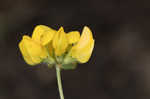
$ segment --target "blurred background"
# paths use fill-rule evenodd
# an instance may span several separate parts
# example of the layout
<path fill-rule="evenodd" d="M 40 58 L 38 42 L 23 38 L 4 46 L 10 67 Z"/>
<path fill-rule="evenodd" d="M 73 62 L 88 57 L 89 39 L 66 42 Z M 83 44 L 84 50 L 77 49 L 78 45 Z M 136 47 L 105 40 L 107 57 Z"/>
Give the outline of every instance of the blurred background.
<path fill-rule="evenodd" d="M 46 65 L 39 65 L 31 67 L 25 63 L 18 48 L 18 44 L 22 38 L 23 35 L 31 35 L 33 30 L 36 25 L 41 24 L 49 26 L 55 29 L 59 29 L 60 25 L 64 27 L 66 32 L 77 30 L 81 32 L 85 25 L 89 26 L 93 32 L 94 37 L 96 42 L 94 50 L 91 58 L 89 62 L 85 64 L 79 64 L 76 70 L 62 71 L 63 87 L 64 89 L 65 99 L 150 99 L 150 0 L 0 0 L 0 72 L 0 99 L 59 99 L 59 94 L 57 89 L 57 85 L 55 73 L 55 70 L 49 70 Z"/>

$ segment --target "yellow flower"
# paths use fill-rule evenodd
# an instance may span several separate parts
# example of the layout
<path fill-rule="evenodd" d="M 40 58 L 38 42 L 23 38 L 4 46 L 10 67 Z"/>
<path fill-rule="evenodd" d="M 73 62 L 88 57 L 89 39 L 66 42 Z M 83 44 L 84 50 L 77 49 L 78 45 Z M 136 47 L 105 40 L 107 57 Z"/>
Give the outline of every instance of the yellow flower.
<path fill-rule="evenodd" d="M 94 47 L 94 41 L 91 30 L 86 26 L 85 26 L 82 33 L 81 37 L 79 41 L 76 45 L 72 47 L 71 51 L 71 55 L 72 57 L 77 59 L 80 63 L 84 63 L 88 61 L 90 57 Z"/>
<path fill-rule="evenodd" d="M 47 57 L 47 53 L 45 48 L 39 43 L 35 41 L 28 36 L 24 35 L 26 36 L 23 36 L 23 38 L 21 42 L 19 43 L 19 47 L 22 54 L 24 58 L 24 59 L 28 64 L 33 65 L 38 64 L 44 59 Z"/>
<path fill-rule="evenodd" d="M 40 25 L 36 26 L 36 27 L 33 32 L 32 38 L 36 41 L 42 43 L 40 44 L 45 45 L 49 43 L 49 41 L 50 43 L 53 37 L 56 32 L 56 30 L 54 30 L 48 27 L 48 26 L 43 25 Z"/>
<path fill-rule="evenodd" d="M 52 44 L 53 42 L 53 46 L 55 53 L 56 56 L 60 56 L 65 52 L 67 47 L 68 47 L 68 41 L 66 33 L 65 34 L 64 30 L 62 26 L 57 32 L 54 37 L 53 40 Z"/>
<path fill-rule="evenodd" d="M 73 44 L 78 42 L 80 38 L 80 33 L 77 31 L 74 31 L 67 33 L 67 35 L 69 42 L 68 40 L 69 44 Z"/>
<path fill-rule="evenodd" d="M 19 47 L 24 59 L 29 65 L 33 65 L 38 64 L 43 62 L 48 64 L 49 66 L 50 67 L 57 64 L 62 64 L 62 68 L 65 69 L 70 69 L 76 67 L 76 65 L 78 62 L 83 63 L 87 62 L 91 56 L 94 46 L 94 41 L 92 33 L 90 29 L 86 26 L 84 28 L 81 36 L 80 38 L 80 34 L 78 31 L 74 31 L 67 33 L 65 33 L 63 27 L 59 27 L 61 28 L 57 31 L 48 27 L 49 26 L 39 25 L 34 29 L 32 36 L 33 37 L 31 37 L 24 35 L 23 38 L 19 44 Z M 73 66 L 71 67 L 67 67 L 71 65 Z"/>
<path fill-rule="evenodd" d="M 60 95 L 61 98 L 64 99 L 63 93 L 60 93 L 63 91 L 61 87 L 61 83 L 60 70 L 63 69 L 68 70 L 77 68 L 76 67 L 78 62 L 79 63 L 86 63 L 89 59 L 91 56 L 94 46 L 94 41 L 92 33 L 90 29 L 86 26 L 84 28 L 81 36 L 80 38 L 80 33 L 77 31 L 73 31 L 66 34 L 64 31 L 63 27 L 59 27 L 61 28 L 57 31 L 50 28 L 46 26 L 42 25 L 39 25 L 34 29 L 32 37 L 30 37 L 26 35 L 23 36 L 23 38 L 19 44 L 19 47 L 23 57 L 27 64 L 28 63 L 30 65 L 35 65 L 41 63 L 46 63 L 49 68 L 55 66 L 58 80 L 58 83 Z"/>

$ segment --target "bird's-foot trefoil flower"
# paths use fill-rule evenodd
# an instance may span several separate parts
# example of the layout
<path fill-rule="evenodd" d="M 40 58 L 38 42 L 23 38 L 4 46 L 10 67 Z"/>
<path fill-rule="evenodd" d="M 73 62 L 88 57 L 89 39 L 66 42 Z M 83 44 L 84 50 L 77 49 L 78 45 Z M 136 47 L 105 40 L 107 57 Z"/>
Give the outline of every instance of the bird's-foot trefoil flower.
<path fill-rule="evenodd" d="M 47 64 L 49 68 L 54 67 L 56 68 L 58 81 L 59 90 L 61 99 L 64 99 L 61 82 L 60 70 L 63 69 L 67 70 L 71 69 L 75 69 L 78 63 L 86 63 L 90 59 L 94 46 L 94 41 L 93 37 L 92 32 L 87 26 L 84 27 L 80 37 L 80 32 L 76 31 L 73 31 L 66 33 L 63 28 L 61 26 L 59 30 L 55 30 L 47 26 L 43 25 L 39 25 L 37 26 L 36 26 L 31 37 L 24 35 L 22 39 L 19 44 L 19 47 L 23 57 L 27 64 L 32 65 L 30 66 L 35 66 L 36 64 L 45 63 Z"/>

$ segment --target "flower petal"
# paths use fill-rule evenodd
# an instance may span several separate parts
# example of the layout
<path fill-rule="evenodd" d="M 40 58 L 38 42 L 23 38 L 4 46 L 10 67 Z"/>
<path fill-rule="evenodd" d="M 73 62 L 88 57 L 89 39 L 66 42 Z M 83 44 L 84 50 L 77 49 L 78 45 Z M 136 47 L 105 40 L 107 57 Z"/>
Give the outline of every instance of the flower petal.
<path fill-rule="evenodd" d="M 64 30 L 62 26 L 55 35 L 53 39 L 53 43 L 52 41 L 53 45 L 53 47 L 55 51 L 55 55 L 58 56 L 60 56 L 65 52 L 67 47 L 68 47 L 68 41 L 66 33 L 65 34 Z"/>
<path fill-rule="evenodd" d="M 52 39 L 56 31 L 57 30 L 54 30 L 48 27 L 48 26 L 43 25 L 39 25 L 37 26 L 36 26 L 33 32 L 32 38 L 38 42 L 41 42 L 43 46 L 44 45 L 45 45 L 49 43 Z"/>
<path fill-rule="evenodd" d="M 23 36 L 23 39 L 19 45 L 20 49 L 25 60 L 28 64 L 33 65 L 40 63 L 42 60 L 46 58 L 48 54 L 47 53 L 46 49 L 40 44 L 37 42 L 33 40 L 28 36 Z"/>
<path fill-rule="evenodd" d="M 35 64 L 32 60 L 32 59 L 26 49 L 23 41 L 22 40 L 19 44 L 19 47 L 23 57 L 26 62 L 31 65 L 35 65 Z"/>
<path fill-rule="evenodd" d="M 68 41 L 69 39 L 69 44 L 73 44 L 78 42 L 80 38 L 80 33 L 77 31 L 74 31 L 67 33 Z"/>
<path fill-rule="evenodd" d="M 94 41 L 91 30 L 86 26 L 85 26 L 82 33 L 81 37 L 79 41 L 76 45 L 72 47 L 71 51 L 71 55 L 72 57 L 77 59 L 78 61 L 82 63 L 86 63 L 89 59 L 91 56 L 94 46 Z"/>

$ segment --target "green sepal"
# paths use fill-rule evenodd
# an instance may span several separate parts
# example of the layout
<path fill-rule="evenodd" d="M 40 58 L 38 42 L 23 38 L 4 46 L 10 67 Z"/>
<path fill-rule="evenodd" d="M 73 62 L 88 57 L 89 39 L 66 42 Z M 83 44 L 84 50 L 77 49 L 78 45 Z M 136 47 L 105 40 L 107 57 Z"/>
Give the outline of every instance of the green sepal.
<path fill-rule="evenodd" d="M 51 57 L 49 56 L 47 60 L 48 64 L 56 64 L 55 60 Z"/>
<path fill-rule="evenodd" d="M 77 65 L 77 63 L 72 63 L 68 64 L 62 64 L 61 68 L 65 70 L 69 70 L 76 69 Z"/>
<path fill-rule="evenodd" d="M 56 56 L 56 59 L 58 63 L 62 64 L 63 63 L 64 55 L 60 55 L 62 56 Z"/>
<path fill-rule="evenodd" d="M 69 70 L 76 69 L 77 65 L 77 60 L 73 58 L 72 57 L 67 55 L 64 59 L 63 61 L 62 68 L 63 69 L 65 70 Z"/>
<path fill-rule="evenodd" d="M 56 64 L 55 60 L 51 57 L 49 57 L 42 62 L 46 64 L 47 64 L 49 68 L 51 68 Z"/>
<path fill-rule="evenodd" d="M 76 63 L 77 61 L 77 60 L 69 56 L 66 56 L 63 62 L 63 64 L 67 64 Z"/>

